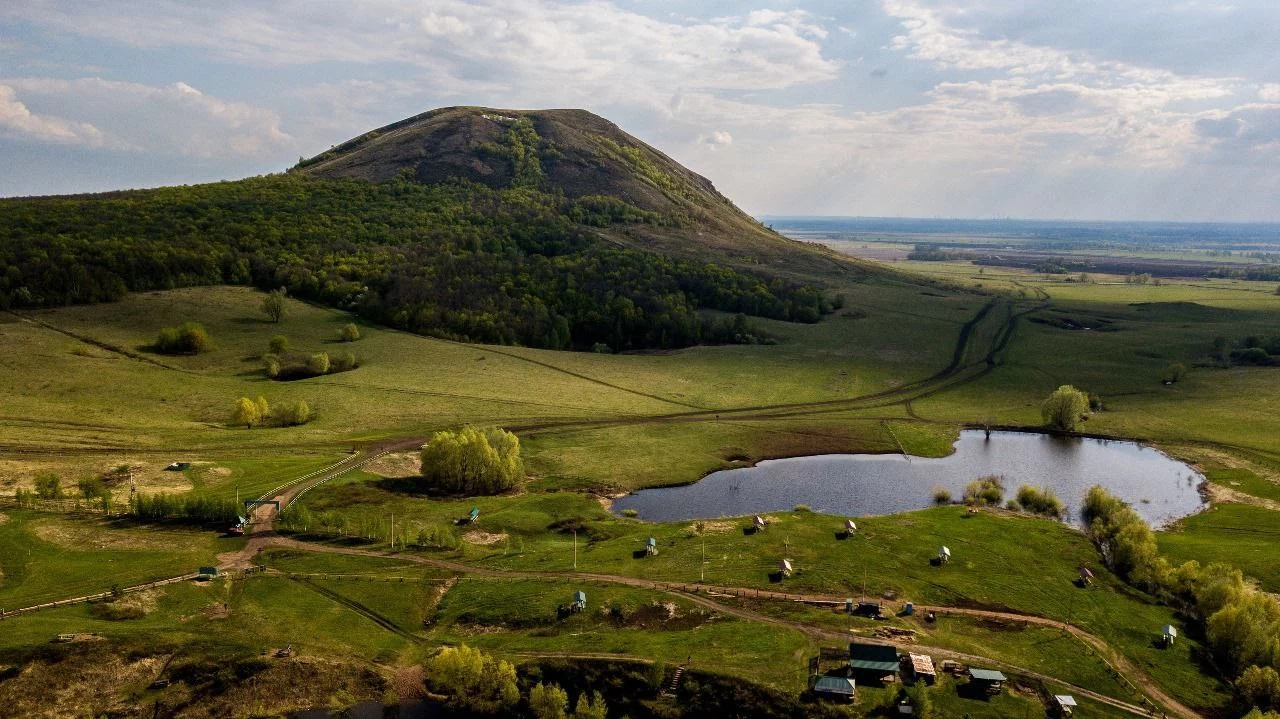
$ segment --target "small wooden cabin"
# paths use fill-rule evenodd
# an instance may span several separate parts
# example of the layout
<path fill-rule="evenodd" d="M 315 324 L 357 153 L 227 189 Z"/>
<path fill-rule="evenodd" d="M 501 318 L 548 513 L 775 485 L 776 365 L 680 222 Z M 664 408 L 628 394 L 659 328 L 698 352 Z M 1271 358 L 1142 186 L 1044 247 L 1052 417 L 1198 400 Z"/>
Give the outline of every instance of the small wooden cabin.
<path fill-rule="evenodd" d="M 887 683 L 895 681 L 900 668 L 897 650 L 894 646 L 853 642 L 849 646 L 849 660 L 848 665 L 851 673 L 856 676 L 862 676 L 880 683 Z"/>
<path fill-rule="evenodd" d="M 845 532 L 848 534 L 852 534 L 857 531 L 857 526 L 855 522 L 851 519 L 847 519 L 845 522 Z"/>
<path fill-rule="evenodd" d="M 879 602 L 859 602 L 855 608 L 853 613 L 862 616 L 873 618 L 877 618 L 882 615 L 883 605 Z"/>
<path fill-rule="evenodd" d="M 1071 717 L 1077 704 L 1072 695 L 1053 695 L 1053 707 L 1059 716 L 1064 717 Z"/>
<path fill-rule="evenodd" d="M 1173 646 L 1178 635 L 1177 628 L 1172 625 L 1164 625 L 1162 638 L 1163 644 L 1167 647 Z"/>
<path fill-rule="evenodd" d="M 856 695 L 856 684 L 854 679 L 846 677 L 834 676 L 821 676 L 816 678 L 812 688 L 814 693 L 819 697 L 849 702 L 853 701 Z"/>
<path fill-rule="evenodd" d="M 969 673 L 971 678 L 970 683 L 975 685 L 987 694 L 998 694 L 1003 688 L 1003 683 L 1008 679 L 1000 671 L 994 670 L 975 668 L 970 668 Z"/>
<path fill-rule="evenodd" d="M 1087 567 L 1083 566 L 1079 568 L 1079 575 L 1080 581 L 1083 586 L 1087 586 L 1091 584 L 1094 578 L 1093 572 Z"/>
<path fill-rule="evenodd" d="M 933 684 L 936 680 L 936 670 L 932 659 L 929 655 L 915 654 L 909 654 L 913 676 L 917 679 L 923 681 L 927 684 Z"/>
<path fill-rule="evenodd" d="M 473 524 L 477 521 L 480 515 L 480 511 L 478 507 L 472 507 L 467 517 L 466 522 L 468 524 Z"/>
<path fill-rule="evenodd" d="M 576 612 L 585 610 L 587 598 L 585 592 L 578 590 L 573 595 L 573 601 L 571 605 L 571 609 Z"/>
<path fill-rule="evenodd" d="M 779 573 L 784 577 L 788 577 L 792 576 L 794 569 L 791 559 L 782 559 L 779 565 Z"/>
<path fill-rule="evenodd" d="M 951 558 L 951 550 L 946 546 L 942 546 L 938 553 L 938 560 L 940 564 L 945 564 L 949 562 Z"/>
<path fill-rule="evenodd" d="M 753 525 L 757 531 L 762 530 L 768 525 L 765 519 L 759 515 L 755 515 L 753 521 Z"/>
<path fill-rule="evenodd" d="M 645 556 L 654 556 L 658 554 L 658 549 L 656 539 L 657 538 L 651 537 L 647 540 L 645 547 Z"/>

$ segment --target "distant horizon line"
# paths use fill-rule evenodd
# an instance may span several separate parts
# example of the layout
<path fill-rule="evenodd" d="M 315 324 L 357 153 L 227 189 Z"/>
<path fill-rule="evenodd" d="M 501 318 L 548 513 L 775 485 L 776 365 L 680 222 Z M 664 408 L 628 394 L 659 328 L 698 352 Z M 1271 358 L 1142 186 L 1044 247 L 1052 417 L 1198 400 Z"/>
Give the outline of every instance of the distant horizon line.
<path fill-rule="evenodd" d="M 1101 224 L 1190 225 L 1229 225 L 1280 226 L 1280 219 L 1274 220 L 1184 220 L 1162 219 L 1143 220 L 1133 219 L 1082 219 L 1060 218 L 996 217 L 958 217 L 936 216 L 928 217 L 904 215 L 891 216 L 887 215 L 815 215 L 793 214 L 764 214 L 752 216 L 760 221 L 813 220 L 919 221 L 924 222 L 989 222 L 1034 223 Z"/>

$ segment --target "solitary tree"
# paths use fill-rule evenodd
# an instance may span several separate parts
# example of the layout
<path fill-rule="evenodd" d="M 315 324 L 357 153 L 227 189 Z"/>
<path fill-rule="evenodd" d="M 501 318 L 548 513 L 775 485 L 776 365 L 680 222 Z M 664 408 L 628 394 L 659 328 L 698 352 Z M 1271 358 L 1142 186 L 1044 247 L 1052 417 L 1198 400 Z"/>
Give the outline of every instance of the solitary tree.
<path fill-rule="evenodd" d="M 285 413 L 285 420 L 288 425 L 301 425 L 307 423 L 310 418 L 311 412 L 307 403 L 300 399 L 296 404 L 289 408 Z"/>
<path fill-rule="evenodd" d="M 269 351 L 271 354 L 280 355 L 287 351 L 290 347 L 288 337 L 282 334 L 277 334 L 272 337 L 269 342 Z"/>
<path fill-rule="evenodd" d="M 77 485 L 84 500 L 91 500 L 101 495 L 106 488 L 103 482 L 99 477 L 85 476 L 78 481 Z"/>
<path fill-rule="evenodd" d="M 55 474 L 48 472 L 37 474 L 34 480 L 35 490 L 38 497 L 42 499 L 61 499 L 63 495 L 62 491 L 60 478 Z"/>
<path fill-rule="evenodd" d="M 269 291 L 261 303 L 261 309 L 273 323 L 279 323 L 284 316 L 285 306 L 285 290 L 282 288 L 275 290 Z"/>
<path fill-rule="evenodd" d="M 259 422 L 264 421 L 270 417 L 270 410 L 269 405 L 265 397 L 260 396 L 256 399 L 255 403 L 258 413 Z"/>
<path fill-rule="evenodd" d="M 341 340 L 347 342 L 354 342 L 360 338 L 360 332 L 358 326 L 353 323 L 348 323 L 339 330 L 339 335 Z"/>
<path fill-rule="evenodd" d="M 250 428 L 261 420 L 261 415 L 258 405 L 252 400 L 246 397 L 241 397 L 236 401 L 230 423 L 233 425 L 243 425 Z"/>
<path fill-rule="evenodd" d="M 1083 392 L 1070 385 L 1062 385 L 1047 398 L 1042 407 L 1042 417 L 1047 426 L 1066 431 L 1074 431 L 1081 420 L 1087 416 L 1089 409 L 1089 401 L 1087 395 Z"/>
<path fill-rule="evenodd" d="M 1186 370 L 1185 365 L 1178 363 L 1174 363 L 1167 368 L 1165 374 L 1165 381 L 1168 383 L 1175 383 L 1179 381 L 1185 376 Z"/>
<path fill-rule="evenodd" d="M 566 692 L 556 684 L 545 685 L 540 682 L 530 690 L 529 705 L 535 719 L 565 719 L 568 705 L 568 697 Z"/>
<path fill-rule="evenodd" d="M 314 375 L 322 375 L 328 373 L 330 366 L 330 359 L 327 353 L 321 352 L 310 357 L 307 365 L 310 372 Z"/>

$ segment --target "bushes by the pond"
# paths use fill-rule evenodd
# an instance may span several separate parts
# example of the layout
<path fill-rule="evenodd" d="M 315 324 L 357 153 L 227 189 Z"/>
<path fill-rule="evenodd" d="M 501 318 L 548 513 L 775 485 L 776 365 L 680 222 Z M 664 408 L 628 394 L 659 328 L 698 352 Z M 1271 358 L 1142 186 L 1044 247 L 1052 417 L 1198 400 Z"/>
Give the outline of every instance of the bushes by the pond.
<path fill-rule="evenodd" d="M 1014 501 L 1018 508 L 1031 513 L 1054 518 L 1061 518 L 1064 513 L 1064 504 L 1049 487 L 1038 488 L 1027 485 L 1020 486 Z"/>
<path fill-rule="evenodd" d="M 1266 689 L 1267 669 L 1280 669 L 1280 599 L 1261 591 L 1235 568 L 1217 562 L 1202 568 L 1195 560 L 1174 568 L 1159 554 L 1154 533 L 1130 506 L 1096 485 L 1087 494 L 1083 511 L 1090 537 L 1107 565 L 1120 576 L 1169 603 L 1176 604 L 1203 623 L 1206 643 L 1217 665 L 1229 679 L 1235 678 L 1249 687 L 1248 693 L 1237 685 L 1241 698 L 1254 705 L 1280 703 L 1280 691 L 1273 693 Z"/>
<path fill-rule="evenodd" d="M 964 504 L 975 506 L 1000 506 L 1005 489 L 1003 483 L 1002 477 L 995 475 L 988 475 L 974 480 L 967 484 L 962 497 Z M 937 498 L 935 494 L 935 502 Z"/>

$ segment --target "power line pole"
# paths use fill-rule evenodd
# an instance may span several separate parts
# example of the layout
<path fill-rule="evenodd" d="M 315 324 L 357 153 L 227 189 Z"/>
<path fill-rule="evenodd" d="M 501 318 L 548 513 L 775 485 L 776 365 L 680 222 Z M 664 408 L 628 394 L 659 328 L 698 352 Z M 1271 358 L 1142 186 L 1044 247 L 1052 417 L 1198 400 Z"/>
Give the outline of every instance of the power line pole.
<path fill-rule="evenodd" d="M 574 541 L 573 565 L 573 569 L 576 570 L 577 568 L 577 533 L 576 528 L 573 533 Z"/>

